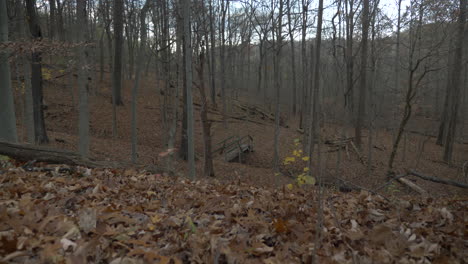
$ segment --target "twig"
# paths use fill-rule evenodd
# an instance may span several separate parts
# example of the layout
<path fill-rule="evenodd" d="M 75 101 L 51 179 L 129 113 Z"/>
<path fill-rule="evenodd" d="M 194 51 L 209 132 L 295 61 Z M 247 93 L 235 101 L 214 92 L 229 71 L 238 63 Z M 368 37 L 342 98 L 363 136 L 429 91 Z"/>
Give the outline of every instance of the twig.
<path fill-rule="evenodd" d="M 385 196 L 381 194 L 376 191 L 366 188 L 350 182 L 346 181 L 343 179 L 335 176 L 335 178 L 342 182 L 343 183 L 347 185 L 350 185 L 360 190 L 364 190 L 369 192 L 375 195 L 379 196 L 383 198 L 387 201 L 390 202 L 390 199 Z"/>
<path fill-rule="evenodd" d="M 362 164 L 365 165 L 365 162 L 361 154 L 357 148 L 353 141 L 349 142 L 351 143 L 351 145 L 358 156 L 359 159 Z"/>
<path fill-rule="evenodd" d="M 1 261 L 1 262 L 6 263 L 8 263 L 8 261 L 18 257 L 30 255 L 29 254 L 27 251 L 16 251 L 12 253 L 11 253 L 3 258 Z"/>
<path fill-rule="evenodd" d="M 468 181 L 468 170 L 464 169 L 468 167 L 468 161 L 464 162 L 464 163 L 462 167 L 462 171 L 464 176 L 465 183 L 466 182 Z"/>
<path fill-rule="evenodd" d="M 403 177 L 407 176 L 407 174 L 402 174 L 404 175 L 401 175 L 393 177 L 385 183 L 374 190 L 375 191 L 377 192 L 378 191 L 384 188 L 392 182 L 392 181 L 397 180 Z"/>
<path fill-rule="evenodd" d="M 431 181 L 433 182 L 442 184 L 455 186 L 461 188 L 468 188 L 468 185 L 454 181 L 450 180 L 442 179 L 435 177 L 423 175 L 420 173 L 413 171 L 411 171 L 407 172 L 411 175 L 418 177 L 424 180 Z"/>

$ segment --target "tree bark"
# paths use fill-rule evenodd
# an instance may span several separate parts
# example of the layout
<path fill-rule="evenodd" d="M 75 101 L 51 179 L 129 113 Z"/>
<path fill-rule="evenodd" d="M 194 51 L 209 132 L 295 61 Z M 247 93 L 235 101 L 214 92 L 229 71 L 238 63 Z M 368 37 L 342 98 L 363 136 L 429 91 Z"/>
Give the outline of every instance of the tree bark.
<path fill-rule="evenodd" d="M 213 7 L 213 1 L 215 0 L 209 0 L 210 31 L 211 53 L 211 61 L 210 65 L 211 69 L 210 74 L 210 85 L 211 83 L 210 95 L 213 107 L 216 108 L 216 95 L 215 78 L 216 74 L 215 73 L 215 62 L 216 64 L 215 51 L 216 48 L 215 43 L 216 39 L 215 38 L 215 31 L 214 27 L 215 21 Z"/>
<path fill-rule="evenodd" d="M 122 70 L 123 34 L 123 0 L 114 0 L 114 12 L 113 17 L 114 21 L 114 33 L 115 45 L 114 54 L 113 77 L 113 88 L 114 94 L 113 103 L 116 105 L 122 105 L 123 103 L 121 94 L 122 84 Z"/>
<path fill-rule="evenodd" d="M 292 24 L 293 23 L 291 17 L 291 0 L 287 0 L 288 18 L 288 30 L 290 39 L 291 53 L 291 61 L 292 87 L 293 91 L 292 96 L 292 109 L 293 115 L 296 115 L 297 109 L 297 105 L 296 101 L 297 97 L 297 88 L 296 73 L 295 52 L 294 40 Z"/>
<path fill-rule="evenodd" d="M 16 120 L 10 74 L 9 55 L 6 49 L 0 51 L 0 119 L 2 124 L 0 127 L 0 140 L 4 140 L 10 142 L 17 142 Z M 8 20 L 6 0 L 0 0 L 0 44 L 8 42 Z"/>
<path fill-rule="evenodd" d="M 183 4 L 184 46 L 185 73 L 186 79 L 186 96 L 187 118 L 187 140 L 188 164 L 189 178 L 193 180 L 195 179 L 194 135 L 193 105 L 192 92 L 192 50 L 190 21 L 191 11 L 191 0 L 183 0 Z"/>
<path fill-rule="evenodd" d="M 458 24 L 456 39 L 454 58 L 454 65 L 452 73 L 452 88 L 453 90 L 451 94 L 452 97 L 450 110 L 451 114 L 449 115 L 447 135 L 446 136 L 446 141 L 443 158 L 447 162 L 452 162 L 453 148 L 455 137 L 456 130 L 458 119 L 460 99 L 460 92 L 463 84 L 461 80 L 462 72 L 462 68 L 463 51 L 466 45 L 464 42 L 465 27 L 467 8 L 467 0 L 459 0 L 459 16 L 457 26 Z"/>
<path fill-rule="evenodd" d="M 41 52 L 32 52 L 31 76 L 32 92 L 33 100 L 34 118 L 35 140 L 36 144 L 44 144 L 49 142 L 47 135 L 44 118 L 43 97 L 42 63 Z M 27 14 L 29 18 L 28 20 L 30 31 L 32 36 L 35 41 L 42 41 L 42 33 L 39 22 L 36 10 L 36 0 L 26 0 Z"/>
<path fill-rule="evenodd" d="M 88 87 L 87 78 L 88 80 L 87 60 L 88 54 L 85 46 L 81 45 L 78 48 L 79 74 L 78 79 L 79 101 L 79 145 L 78 147 L 80 155 L 84 158 L 88 157 L 89 153 L 89 117 L 88 94 Z M 84 43 L 87 39 L 87 25 L 86 0 L 77 0 L 77 16 L 78 28 L 80 28 L 78 35 L 78 41 Z"/>
<path fill-rule="evenodd" d="M 0 142 L 0 154 L 19 160 L 24 161 L 30 161 L 54 163 L 56 164 L 79 165 L 89 167 L 115 167 L 115 163 L 110 162 L 98 161 L 91 159 L 85 159 L 79 154 L 72 152 L 61 150 L 37 146 L 26 144 L 16 144 L 4 142 Z"/>
<path fill-rule="evenodd" d="M 314 75 L 313 94 L 311 102 L 312 106 L 311 111 L 311 121 L 309 133 L 309 168 L 311 168 L 311 164 L 314 148 L 315 142 L 319 142 L 317 143 L 320 144 L 320 140 L 318 130 L 318 122 L 320 107 L 319 103 L 320 89 L 320 74 L 321 52 L 321 39 L 322 35 L 323 13 L 323 0 L 319 0 L 318 18 L 317 23 L 315 55 Z"/>
<path fill-rule="evenodd" d="M 208 103 L 205 92 L 204 69 L 204 51 L 202 47 L 199 60 L 200 64 L 198 68 L 198 78 L 200 82 L 199 87 L 198 86 L 200 92 L 201 98 L 201 108 L 200 115 L 202 123 L 203 132 L 204 158 L 204 168 L 203 172 L 204 176 L 210 177 L 214 176 L 212 156 L 211 135 L 211 122 L 208 118 Z"/>
<path fill-rule="evenodd" d="M 279 173 L 279 146 L 280 124 L 280 91 L 281 87 L 280 78 L 281 53 L 282 43 L 282 27 L 283 5 L 283 1 L 281 0 L 279 2 L 279 9 L 278 13 L 277 24 L 273 24 L 276 36 L 275 47 L 274 67 L 275 81 L 275 122 L 274 145 L 274 152 L 273 163 L 275 172 Z"/>
<path fill-rule="evenodd" d="M 366 106 L 367 88 L 367 71 L 368 49 L 369 15 L 369 0 L 363 0 L 362 21 L 362 30 L 361 53 L 361 70 L 360 77 L 359 98 L 359 102 L 356 120 L 355 131 L 355 138 L 357 147 L 361 150 L 362 144 L 362 129 L 363 121 L 365 118 L 366 113 L 365 110 Z"/>

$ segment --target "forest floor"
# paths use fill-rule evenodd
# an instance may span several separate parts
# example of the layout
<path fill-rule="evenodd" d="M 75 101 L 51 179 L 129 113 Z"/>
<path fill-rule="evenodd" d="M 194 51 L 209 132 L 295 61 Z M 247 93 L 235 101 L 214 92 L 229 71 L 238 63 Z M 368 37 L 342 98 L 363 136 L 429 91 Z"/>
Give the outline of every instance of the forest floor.
<path fill-rule="evenodd" d="M 316 186 L 296 186 L 294 176 L 301 173 L 306 163 L 299 157 L 291 164 L 281 164 L 282 175 L 275 175 L 272 170 L 274 123 L 233 106 L 229 115 L 245 117 L 253 122 L 229 118 L 229 129 L 224 129 L 221 122 L 215 122 L 212 128 L 213 142 L 218 142 L 229 136 L 248 134 L 254 138 L 255 151 L 247 155 L 246 164 L 224 162 L 222 155 L 214 156 L 215 179 L 201 177 L 203 149 L 198 107 L 195 112 L 196 157 L 198 181 L 186 180 L 186 163 L 175 159 L 176 178 L 130 168 L 122 169 L 91 169 L 39 163 L 26 165 L 12 160 L 2 160 L 0 168 L 0 263 L 249 263 L 306 263 L 315 255 L 323 263 L 468 263 L 466 232 L 468 202 L 466 190 L 407 177 L 413 182 L 430 193 L 430 197 L 420 197 L 409 189 L 396 183 L 387 184 L 375 194 L 370 194 L 386 182 L 385 173 L 393 135 L 384 129 L 375 129 L 370 170 L 366 151 L 359 154 L 349 145 L 340 152 L 326 144 L 321 145 L 321 153 L 312 155 L 312 176 L 320 175 L 333 184 L 339 180 L 362 190 L 347 193 L 339 192 L 337 187 L 325 188 L 321 197 Z M 130 81 L 124 81 L 124 106 L 118 107 L 118 136 L 113 140 L 109 83 L 105 81 L 91 98 L 91 154 L 95 159 L 128 162 L 130 158 Z M 400 174 L 409 169 L 431 176 L 465 182 L 462 165 L 468 157 L 468 144 L 455 144 L 455 165 L 449 166 L 441 161 L 443 149 L 435 144 L 434 138 L 408 133 L 404 157 L 399 153 L 395 167 Z M 158 154 L 167 151 L 163 143 L 164 133 L 161 123 L 161 96 L 153 80 L 145 80 L 138 99 L 138 164 L 165 167 L 165 158 Z M 51 147 L 77 151 L 78 129 L 77 95 L 59 81 L 45 87 L 46 123 Z M 301 133 L 297 131 L 297 119 L 284 117 L 287 127 L 281 127 L 280 146 L 280 161 L 294 156 Z M 352 130 L 326 122 L 320 136 L 323 141 L 353 136 Z M 19 132 L 22 139 L 21 111 L 17 111 Z M 210 119 L 222 120 L 220 114 L 210 114 Z M 368 150 L 366 133 L 363 150 Z M 320 159 L 320 173 L 317 164 Z"/>
<path fill-rule="evenodd" d="M 228 118 L 228 129 L 224 128 L 219 110 L 210 110 L 209 119 L 215 120 L 211 131 L 213 144 L 235 135 L 240 136 L 249 135 L 253 137 L 255 151 L 247 155 L 245 164 L 224 162 L 223 155 L 214 154 L 214 171 L 217 179 L 229 181 L 241 179 L 242 182 L 258 186 L 271 186 L 289 183 L 301 172 L 306 163 L 299 158 L 291 164 L 286 165 L 282 162 L 288 157 L 293 157 L 293 152 L 302 148 L 295 143 L 296 138 L 302 140 L 303 136 L 298 130 L 298 118 L 284 116 L 286 126 L 281 126 L 279 148 L 282 175 L 278 177 L 273 173 L 272 166 L 274 147 L 274 122 L 247 112 L 235 106 L 237 104 L 249 105 L 241 99 L 232 103 L 229 108 L 229 116 L 244 117 L 244 120 Z M 324 144 L 321 147 L 321 176 L 331 183 L 342 180 L 369 190 L 377 188 L 385 182 L 388 160 L 392 147 L 393 134 L 386 129 L 375 128 L 373 132 L 371 162 L 370 170 L 368 164 L 368 130 L 364 131 L 362 151 L 359 155 L 349 141 L 344 149 L 335 152 L 336 146 Z M 117 107 L 117 135 L 115 140 L 112 135 L 112 114 L 110 82 L 107 80 L 93 87 L 96 95 L 90 97 L 91 143 L 91 154 L 95 159 L 129 162 L 131 155 L 130 128 L 131 98 L 130 93 L 133 82 L 124 80 L 123 97 L 124 105 Z M 468 170 L 468 143 L 454 145 L 454 163 L 450 166 L 442 161 L 443 147 L 435 145 L 435 138 L 412 133 L 408 133 L 400 145 L 395 164 L 397 174 L 403 173 L 407 170 L 414 170 L 426 175 L 466 182 Z M 166 166 L 166 158 L 158 154 L 167 151 L 164 142 L 166 132 L 162 125 L 161 105 L 163 100 L 156 80 L 146 79 L 142 84 L 138 99 L 138 163 L 146 165 Z M 44 91 L 47 108 L 45 112 L 46 124 L 51 146 L 58 148 L 76 151 L 78 147 L 78 126 L 77 93 L 72 94 L 70 88 L 65 85 L 70 83 L 64 78 L 54 82 L 47 82 Z M 425 181 L 411 177 L 412 181 L 435 196 L 465 194 L 464 190 L 458 188 Z M 326 121 L 321 132 L 322 142 L 353 137 L 354 131 L 350 128 L 346 128 Z M 202 175 L 203 145 L 199 107 L 195 107 L 195 144 L 197 175 Z M 436 123 L 427 119 L 415 117 L 408 128 L 426 133 L 428 126 L 436 127 Z M 174 167 L 178 175 L 186 175 L 186 162 L 176 159 Z M 319 156 L 316 149 L 312 158 L 312 173 L 317 176 Z M 392 193 L 410 194 L 411 190 L 395 184 L 391 189 Z M 25 134 L 21 123 L 21 111 L 17 109 L 19 134 Z M 180 142 L 180 125 L 175 139 Z M 199 101 L 199 91 L 195 91 L 195 102 Z"/>

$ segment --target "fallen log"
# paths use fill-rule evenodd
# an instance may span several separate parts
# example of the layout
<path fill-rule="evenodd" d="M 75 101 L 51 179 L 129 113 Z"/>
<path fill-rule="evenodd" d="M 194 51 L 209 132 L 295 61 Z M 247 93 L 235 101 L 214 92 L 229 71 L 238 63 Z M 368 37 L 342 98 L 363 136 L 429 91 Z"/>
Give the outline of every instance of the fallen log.
<path fill-rule="evenodd" d="M 442 179 L 436 177 L 428 176 L 422 174 L 414 171 L 409 171 L 408 174 L 411 175 L 415 176 L 424 180 L 447 185 L 455 186 L 461 188 L 468 188 L 468 184 L 466 184 L 458 182 L 452 180 Z"/>
<path fill-rule="evenodd" d="M 420 187 L 409 180 L 404 178 L 398 178 L 397 181 L 413 190 L 426 197 L 429 196 L 428 192 Z"/>
<path fill-rule="evenodd" d="M 59 164 L 65 164 L 74 166 L 78 165 L 83 166 L 97 168 L 104 168 L 125 167 L 117 165 L 115 162 L 98 161 L 91 159 L 83 159 L 79 154 L 72 152 L 61 150 L 49 148 L 45 147 L 26 144 L 16 144 L 4 142 L 0 142 L 0 154 L 22 161 L 27 161 L 34 160 L 38 162 L 43 162 Z"/>

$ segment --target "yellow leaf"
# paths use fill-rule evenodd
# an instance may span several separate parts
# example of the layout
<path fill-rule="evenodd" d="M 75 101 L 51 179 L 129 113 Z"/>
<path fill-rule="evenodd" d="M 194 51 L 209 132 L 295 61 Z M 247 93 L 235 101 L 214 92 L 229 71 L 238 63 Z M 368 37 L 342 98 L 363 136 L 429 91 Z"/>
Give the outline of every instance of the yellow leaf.
<path fill-rule="evenodd" d="M 304 183 L 307 184 L 311 185 L 315 185 L 316 181 L 314 177 L 310 176 L 304 176 Z"/>
<path fill-rule="evenodd" d="M 155 226 L 152 224 L 148 224 L 147 226 L 150 231 L 154 231 L 155 230 Z"/>
<path fill-rule="evenodd" d="M 154 225 L 155 224 L 161 221 L 161 217 L 158 215 L 153 215 L 155 216 L 151 216 L 151 221 Z"/>
<path fill-rule="evenodd" d="M 293 188 L 293 185 L 291 184 L 287 184 L 286 187 L 290 190 L 294 189 Z"/>
<path fill-rule="evenodd" d="M 308 161 L 309 159 L 309 157 L 305 156 L 303 157 L 302 158 L 303 161 Z"/>
<path fill-rule="evenodd" d="M 308 167 L 304 167 L 303 171 L 306 172 L 310 171 L 309 170 L 309 168 Z"/>

